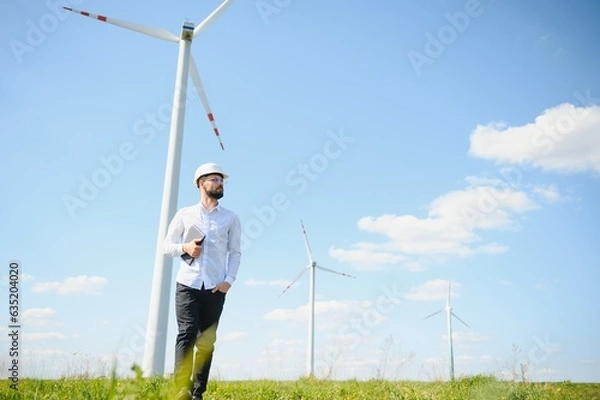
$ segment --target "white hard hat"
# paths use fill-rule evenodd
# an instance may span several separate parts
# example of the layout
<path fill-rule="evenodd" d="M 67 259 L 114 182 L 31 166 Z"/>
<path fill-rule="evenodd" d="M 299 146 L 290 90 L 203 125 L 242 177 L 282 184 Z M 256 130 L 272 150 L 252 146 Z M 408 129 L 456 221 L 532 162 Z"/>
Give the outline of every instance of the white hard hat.
<path fill-rule="evenodd" d="M 222 175 L 223 179 L 228 179 L 228 174 L 224 173 L 222 169 L 218 164 L 214 163 L 205 163 L 198 167 L 194 175 L 194 184 L 196 187 L 198 179 L 202 176 L 212 174 L 218 174 Z"/>

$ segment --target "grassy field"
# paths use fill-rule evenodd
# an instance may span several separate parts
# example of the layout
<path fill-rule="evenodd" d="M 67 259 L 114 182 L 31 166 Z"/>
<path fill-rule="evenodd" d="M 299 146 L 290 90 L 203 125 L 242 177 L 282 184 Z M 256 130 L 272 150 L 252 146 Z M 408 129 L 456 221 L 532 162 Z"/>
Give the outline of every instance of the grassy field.
<path fill-rule="evenodd" d="M 556 383 L 534 383 L 501 381 L 489 376 L 474 376 L 450 382 L 423 382 L 375 380 L 367 381 L 336 381 L 312 379 L 301 379 L 297 381 L 211 381 L 205 400 L 328 400 L 333 399 L 356 400 L 464 400 L 493 400 L 498 399 L 513 400 L 546 399 L 600 400 L 600 384 L 588 384 L 564 382 Z M 132 379 L 97 378 L 93 379 L 75 378 L 68 378 L 53 380 L 21 379 L 18 384 L 18 390 L 10 389 L 10 380 L 3 380 L 0 384 L 0 399 L 53 400 L 65 399 L 72 400 L 117 400 L 168 400 L 171 388 L 170 381 L 160 378 L 144 379 L 139 377 Z"/>

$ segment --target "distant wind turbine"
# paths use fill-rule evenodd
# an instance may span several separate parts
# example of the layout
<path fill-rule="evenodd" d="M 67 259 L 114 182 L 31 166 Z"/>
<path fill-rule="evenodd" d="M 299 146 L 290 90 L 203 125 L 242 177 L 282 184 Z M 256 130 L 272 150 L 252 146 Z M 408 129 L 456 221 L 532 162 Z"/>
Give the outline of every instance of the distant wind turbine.
<path fill-rule="evenodd" d="M 142 367 L 145 376 L 160 375 L 164 374 L 169 302 L 173 258 L 163 255 L 162 242 L 167 232 L 169 222 L 174 215 L 177 205 L 186 99 L 188 75 L 192 76 L 193 81 L 214 132 L 222 149 L 224 148 L 217 128 L 194 61 L 190 52 L 192 40 L 209 27 L 234 0 L 225 0 L 207 17 L 196 27 L 193 22 L 183 21 L 180 37 L 164 29 L 151 27 L 81 11 L 68 7 L 62 7 L 66 10 L 163 40 L 179 43 L 179 51 L 166 167 L 154 267 L 153 280 L 146 334 L 144 356 Z"/>
<path fill-rule="evenodd" d="M 450 304 L 450 295 L 451 283 L 449 282 L 448 294 L 445 308 L 437 311 L 423 318 L 426 319 L 445 311 L 446 312 L 447 326 L 447 331 L 449 347 L 450 356 L 449 361 L 449 366 L 450 380 L 454 380 L 455 376 L 454 369 L 454 353 L 453 349 L 452 326 L 452 316 L 453 316 L 467 327 L 470 327 L 454 313 Z"/>
<path fill-rule="evenodd" d="M 307 376 L 314 376 L 314 331 L 315 309 L 315 271 L 317 268 L 328 272 L 352 278 L 356 278 L 354 276 L 347 274 L 335 271 L 317 264 L 313 259 L 311 250 L 306 232 L 302 221 L 301 220 L 302 231 L 304 238 L 309 260 L 309 265 L 303 269 L 297 277 L 281 292 L 279 296 L 283 295 L 286 291 L 292 287 L 294 283 L 300 279 L 306 272 L 310 270 L 309 304 L 309 310 L 308 343 L 307 366 Z"/>

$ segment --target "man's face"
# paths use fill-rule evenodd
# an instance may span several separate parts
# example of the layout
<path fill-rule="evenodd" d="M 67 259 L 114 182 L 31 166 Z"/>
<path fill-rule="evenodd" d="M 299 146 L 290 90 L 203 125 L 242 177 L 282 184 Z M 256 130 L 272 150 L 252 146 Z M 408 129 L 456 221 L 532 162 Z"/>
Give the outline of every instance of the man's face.
<path fill-rule="evenodd" d="M 201 178 L 200 183 L 204 189 L 205 192 L 209 197 L 217 200 L 223 197 L 224 193 L 224 182 L 222 176 L 218 174 L 212 174 Z"/>

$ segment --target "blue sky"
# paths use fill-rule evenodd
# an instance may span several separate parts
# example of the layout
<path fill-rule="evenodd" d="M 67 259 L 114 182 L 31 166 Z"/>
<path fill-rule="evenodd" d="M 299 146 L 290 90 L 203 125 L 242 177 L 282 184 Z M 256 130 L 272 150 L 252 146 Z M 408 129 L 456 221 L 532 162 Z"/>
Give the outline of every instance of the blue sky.
<path fill-rule="evenodd" d="M 353 280 L 318 270 L 316 281 L 316 375 L 330 378 L 447 379 L 448 351 L 444 316 L 424 317 L 444 307 L 450 280 L 454 312 L 470 326 L 454 323 L 456 376 L 486 373 L 509 379 L 526 364 L 528 379 L 600 382 L 599 208 L 600 180 L 600 50 L 598 42 L 598 5 L 592 0 L 569 3 L 557 1 L 346 2 L 252 0 L 236 2 L 191 45 L 226 151 L 220 150 L 192 86 L 187 101 L 178 206 L 194 204 L 200 197 L 191 182 L 195 168 L 206 161 L 220 162 L 230 175 L 222 204 L 240 214 L 245 240 L 239 277 L 228 295 L 213 366 L 215 379 L 294 379 L 305 374 L 307 329 L 308 275 L 279 298 L 279 293 L 308 263 L 299 222 L 304 221 L 315 260 L 326 267 L 356 276 Z M 0 254 L 4 264 L 1 289 L 7 310 L 8 264 L 13 259 L 21 262 L 22 376 L 52 377 L 82 373 L 106 374 L 116 356 L 119 373 L 126 375 L 132 362 L 141 365 L 157 237 L 178 45 L 58 10 L 59 4 L 168 30 L 178 35 L 184 18 L 198 23 L 221 3 L 217 0 L 168 2 L 163 0 L 135 2 L 76 0 L 38 2 L 23 0 L 9 3 L 1 17 L 2 184 Z M 166 371 L 172 371 L 175 330 L 171 293 Z M 8 364 L 7 316 L 1 328 L 2 363 Z"/>

